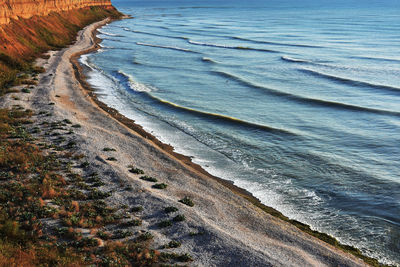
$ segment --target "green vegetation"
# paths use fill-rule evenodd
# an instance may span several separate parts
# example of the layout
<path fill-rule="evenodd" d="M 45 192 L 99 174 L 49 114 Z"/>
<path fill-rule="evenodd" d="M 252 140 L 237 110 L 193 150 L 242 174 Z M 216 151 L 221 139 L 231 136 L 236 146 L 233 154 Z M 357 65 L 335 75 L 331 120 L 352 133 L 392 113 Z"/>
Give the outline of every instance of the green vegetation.
<path fill-rule="evenodd" d="M 149 232 L 134 237 L 131 231 L 118 229 L 111 233 L 96 229 L 113 225 L 138 226 L 142 223 L 140 219 L 134 219 L 121 224 L 121 215 L 117 214 L 117 209 L 109 206 L 103 199 L 110 196 L 111 192 L 102 192 L 96 189 L 92 185 L 99 182 L 98 174 L 94 173 L 90 174 L 86 177 L 71 171 L 70 166 L 74 160 L 80 160 L 82 156 L 69 151 L 48 153 L 45 149 L 51 149 L 52 144 L 44 143 L 34 144 L 30 135 L 31 131 L 25 128 L 33 113 L 29 110 L 24 110 L 17 107 L 10 110 L 0 108 L 0 266 L 156 266 L 185 260 L 186 255 L 177 255 L 162 257 L 160 252 L 150 248 L 153 237 Z M 80 232 L 80 228 L 90 229 L 91 236 L 85 236 Z M 143 208 L 134 207 L 133 210 L 139 211 Z M 54 221 L 48 225 L 42 221 Z M 50 127 L 50 123 L 41 125 Z M 171 242 L 171 247 L 177 246 Z"/>
<path fill-rule="evenodd" d="M 172 226 L 172 222 L 168 220 L 164 220 L 160 222 L 159 221 L 158 225 L 160 228 L 164 228 Z"/>
<path fill-rule="evenodd" d="M 144 171 L 138 168 L 130 167 L 129 172 L 136 174 L 144 174 Z"/>
<path fill-rule="evenodd" d="M 156 178 L 148 176 L 141 176 L 140 179 L 143 180 L 150 182 L 156 183 L 158 180 Z"/>
<path fill-rule="evenodd" d="M 186 196 L 182 199 L 178 201 L 188 206 L 192 207 L 194 206 L 194 202 L 188 197 Z"/>
<path fill-rule="evenodd" d="M 172 213 L 178 211 L 179 209 L 175 207 L 171 206 L 169 207 L 167 207 L 164 209 L 165 213 Z"/>
<path fill-rule="evenodd" d="M 107 147 L 103 148 L 103 151 L 107 152 L 112 151 L 117 151 L 113 148 L 110 148 Z"/>
<path fill-rule="evenodd" d="M 174 222 L 181 222 L 186 220 L 185 216 L 181 214 L 180 214 L 175 217 L 173 219 Z"/>
<path fill-rule="evenodd" d="M 160 184 L 154 184 L 152 187 L 156 189 L 166 189 L 167 188 L 167 184 L 163 183 L 158 183 Z"/>
<path fill-rule="evenodd" d="M 131 212 L 139 212 L 143 211 L 143 207 L 141 206 L 136 206 L 131 208 Z"/>
<path fill-rule="evenodd" d="M 166 245 L 162 246 L 165 248 L 177 248 L 181 246 L 181 243 L 178 241 L 173 240 L 171 241 Z"/>

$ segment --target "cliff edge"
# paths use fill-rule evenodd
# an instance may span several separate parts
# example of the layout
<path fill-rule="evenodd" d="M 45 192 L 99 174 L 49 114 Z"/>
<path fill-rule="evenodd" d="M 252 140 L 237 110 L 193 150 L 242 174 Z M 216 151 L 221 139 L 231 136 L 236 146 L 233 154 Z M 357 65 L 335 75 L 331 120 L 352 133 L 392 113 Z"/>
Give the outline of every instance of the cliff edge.
<path fill-rule="evenodd" d="M 70 11 L 69 10 L 95 6 L 106 6 L 111 7 L 112 5 L 110 0 L 0 0 L 0 24 L 5 24 L 9 23 L 13 19 L 17 19 L 21 18 L 26 19 L 36 15 L 39 16 L 45 16 L 52 12 Z"/>
<path fill-rule="evenodd" d="M 107 18 L 116 19 L 122 16 L 112 5 L 110 0 L 0 0 L 0 95 L 7 93 L 13 85 L 17 85 L 25 81 L 20 75 L 21 71 L 28 72 L 34 69 L 32 63 L 34 59 L 41 56 L 43 52 L 50 50 L 57 50 L 70 44 L 75 40 L 77 32 L 86 26 L 94 22 Z"/>

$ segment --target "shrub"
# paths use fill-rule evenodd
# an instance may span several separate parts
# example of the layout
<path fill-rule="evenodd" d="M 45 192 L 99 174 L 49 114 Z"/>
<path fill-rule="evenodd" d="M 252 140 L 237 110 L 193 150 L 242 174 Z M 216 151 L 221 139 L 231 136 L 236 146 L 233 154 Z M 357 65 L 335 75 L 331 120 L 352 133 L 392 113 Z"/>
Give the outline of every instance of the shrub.
<path fill-rule="evenodd" d="M 128 237 L 133 235 L 134 234 L 130 231 L 126 230 L 116 230 L 114 233 L 113 238 L 116 239 L 120 239 Z"/>
<path fill-rule="evenodd" d="M 136 168 L 132 168 L 128 171 L 135 174 L 144 174 L 144 171 L 140 169 Z"/>
<path fill-rule="evenodd" d="M 20 90 L 22 91 L 20 92 L 27 93 L 31 93 L 31 92 L 28 88 L 24 88 Z"/>
<path fill-rule="evenodd" d="M 174 220 L 172 221 L 179 222 L 187 220 L 186 219 L 184 215 L 179 214 L 180 215 L 178 215 L 172 219 Z"/>
<path fill-rule="evenodd" d="M 164 228 L 172 226 L 172 222 L 168 220 L 164 220 L 160 222 L 159 221 L 158 225 L 160 228 Z"/>
<path fill-rule="evenodd" d="M 175 207 L 171 206 L 167 207 L 163 210 L 167 213 L 172 213 L 178 211 L 179 209 Z"/>
<path fill-rule="evenodd" d="M 114 157 L 109 157 L 105 160 L 112 161 L 116 161 L 118 160 Z"/>
<path fill-rule="evenodd" d="M 131 208 L 131 212 L 139 212 L 143 211 L 143 207 L 141 206 L 136 206 Z"/>
<path fill-rule="evenodd" d="M 106 240 L 110 239 L 111 235 L 108 233 L 102 231 L 98 231 L 96 234 L 96 236 L 104 240 Z"/>
<path fill-rule="evenodd" d="M 103 151 L 107 152 L 112 151 L 116 151 L 116 149 L 112 148 L 105 147 L 104 149 L 103 147 Z"/>
<path fill-rule="evenodd" d="M 194 205 L 193 201 L 188 197 L 186 196 L 182 199 L 178 201 L 188 206 L 193 207 Z"/>
<path fill-rule="evenodd" d="M 146 241 L 154 238 L 152 234 L 150 232 L 146 232 L 140 235 L 135 239 L 139 242 L 141 242 Z"/>
<path fill-rule="evenodd" d="M 181 246 L 181 243 L 178 241 L 173 240 L 171 241 L 166 245 L 163 247 L 168 248 L 177 248 Z"/>
<path fill-rule="evenodd" d="M 168 185 L 164 183 L 160 183 L 158 184 L 154 184 L 152 187 L 156 189 L 166 189 Z"/>
<path fill-rule="evenodd" d="M 125 225 L 130 226 L 140 226 L 142 225 L 142 221 L 139 219 L 133 219 L 133 220 L 126 222 Z"/>
<path fill-rule="evenodd" d="M 155 178 L 148 176 L 141 176 L 140 179 L 143 180 L 151 182 L 156 182 L 159 181 Z"/>

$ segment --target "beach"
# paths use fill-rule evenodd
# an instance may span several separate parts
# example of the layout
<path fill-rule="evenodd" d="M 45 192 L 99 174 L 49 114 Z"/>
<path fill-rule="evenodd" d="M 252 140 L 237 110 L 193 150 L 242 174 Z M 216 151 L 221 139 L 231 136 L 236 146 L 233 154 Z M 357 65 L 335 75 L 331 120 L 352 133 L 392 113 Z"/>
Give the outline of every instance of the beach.
<path fill-rule="evenodd" d="M 53 115 L 50 120 L 69 120 L 75 125 L 81 125 L 75 130 L 74 140 L 77 144 L 76 151 L 85 155 L 90 165 L 88 170 L 98 173 L 105 184 L 101 190 L 113 193 L 107 200 L 111 206 L 143 206 L 143 210 L 136 216 L 143 221 L 137 232 L 150 231 L 154 236 L 154 245 L 156 249 L 172 240 L 179 240 L 182 244 L 175 252 L 191 254 L 194 260 L 190 265 L 201 266 L 366 266 L 363 261 L 328 244 L 300 230 L 293 225 L 267 213 L 252 203 L 257 201 L 251 195 L 228 182 L 210 175 L 199 166 L 191 162 L 189 158 L 173 152 L 173 148 L 162 143 L 129 120 L 98 101 L 95 94 L 83 80 L 82 69 L 76 65 L 78 56 L 95 50 L 98 46 L 94 34 L 96 29 L 110 22 L 108 19 L 89 26 L 79 32 L 76 43 L 60 51 L 49 52 L 49 59 L 38 59 L 37 64 L 45 68 L 46 72 L 40 75 L 38 85 L 32 93 L 16 101 L 5 102 L 22 105 L 33 110 L 42 110 L 45 106 Z M 166 229 L 158 226 L 159 222 L 170 218 L 163 211 L 165 207 L 176 206 L 187 219 Z M 131 166 L 143 170 L 146 175 L 157 178 L 158 182 L 164 183 L 168 186 L 163 190 L 152 187 L 152 183 L 138 178 L 143 175 L 130 173 Z M 189 197 L 195 204 L 191 207 L 177 201 Z M 104 151 L 106 147 L 116 151 Z M 132 190 L 125 190 L 128 185 Z"/>

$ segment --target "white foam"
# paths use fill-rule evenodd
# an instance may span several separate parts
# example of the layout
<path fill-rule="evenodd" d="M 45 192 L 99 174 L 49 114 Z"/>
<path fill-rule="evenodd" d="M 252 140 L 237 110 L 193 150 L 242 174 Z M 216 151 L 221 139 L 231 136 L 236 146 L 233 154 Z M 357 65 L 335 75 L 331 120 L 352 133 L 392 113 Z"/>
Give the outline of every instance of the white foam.
<path fill-rule="evenodd" d="M 117 36 L 119 35 L 115 34 L 103 31 L 103 30 L 98 29 L 97 31 L 101 34 L 109 36 Z"/>
<path fill-rule="evenodd" d="M 118 73 L 122 75 L 128 79 L 128 84 L 131 89 L 138 92 L 149 92 L 154 91 L 155 88 L 143 84 L 136 81 L 135 80 L 133 76 L 124 72 L 120 70 L 118 70 Z"/>

